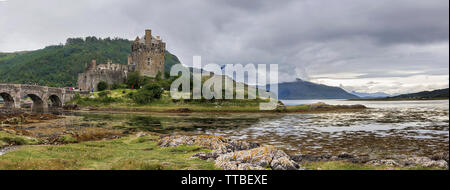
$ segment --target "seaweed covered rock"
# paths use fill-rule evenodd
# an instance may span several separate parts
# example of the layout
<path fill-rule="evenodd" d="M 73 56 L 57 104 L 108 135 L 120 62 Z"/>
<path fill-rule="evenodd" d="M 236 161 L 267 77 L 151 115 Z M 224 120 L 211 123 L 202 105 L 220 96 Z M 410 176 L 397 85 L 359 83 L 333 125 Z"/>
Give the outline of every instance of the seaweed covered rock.
<path fill-rule="evenodd" d="M 388 166 L 402 166 L 396 161 L 391 159 L 387 159 L 385 160 L 373 160 L 368 162 L 367 164 L 375 166 L 379 166 L 383 165 Z"/>
<path fill-rule="evenodd" d="M 262 170 L 266 169 L 281 170 L 292 170 L 305 169 L 300 167 L 297 163 L 290 159 L 290 158 L 286 153 L 271 146 L 266 146 L 262 147 L 252 149 L 240 151 L 224 154 L 220 156 L 216 159 L 215 163 L 217 167 L 222 168 L 226 170 Z"/>
<path fill-rule="evenodd" d="M 448 164 L 449 160 L 449 152 L 443 152 L 435 154 L 431 157 L 431 159 L 436 161 L 443 160 L 447 162 Z"/>
<path fill-rule="evenodd" d="M 182 136 L 178 135 L 176 136 L 170 136 L 160 139 L 159 143 L 161 147 L 175 147 L 181 145 L 196 145 L 201 146 L 208 149 L 212 149 L 212 153 L 213 157 L 217 157 L 218 155 L 236 151 L 252 149 L 260 146 L 260 144 L 243 141 L 236 140 L 219 136 Z"/>
<path fill-rule="evenodd" d="M 443 160 L 433 160 L 427 157 L 411 157 L 413 158 L 409 158 L 404 161 L 405 163 L 403 164 L 407 165 L 414 166 L 431 167 L 438 168 L 443 168 L 448 169 L 448 165 L 447 161 Z"/>
<path fill-rule="evenodd" d="M 263 170 L 267 169 L 280 170 L 294 170 L 303 169 L 284 152 L 275 148 L 272 146 L 266 146 L 262 147 L 258 144 L 245 141 L 236 140 L 219 136 L 169 136 L 161 138 L 159 141 L 160 147 L 175 147 L 181 145 L 197 145 L 212 150 L 211 153 L 198 153 L 192 156 L 204 160 L 214 160 L 217 167 L 227 170 Z"/>
<path fill-rule="evenodd" d="M 64 105 L 63 108 L 65 110 L 79 110 L 79 108 L 77 104 L 66 104 L 68 105 Z"/>

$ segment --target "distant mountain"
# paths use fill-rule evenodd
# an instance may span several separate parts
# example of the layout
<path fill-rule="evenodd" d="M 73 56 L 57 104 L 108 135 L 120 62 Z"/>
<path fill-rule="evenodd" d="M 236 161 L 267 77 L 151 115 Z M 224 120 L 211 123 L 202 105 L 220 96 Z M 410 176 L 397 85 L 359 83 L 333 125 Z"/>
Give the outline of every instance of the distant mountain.
<path fill-rule="evenodd" d="M 408 99 L 417 100 L 436 99 L 448 99 L 449 97 L 449 88 L 444 89 L 429 91 L 424 91 L 416 93 L 404 94 L 386 98 L 389 99 Z"/>
<path fill-rule="evenodd" d="M 297 79 L 296 81 L 292 82 L 279 83 L 278 88 L 278 99 L 288 100 L 311 99 L 355 99 L 359 98 L 358 96 L 351 94 L 347 92 L 341 88 L 337 87 L 333 87 L 301 80 L 302 79 Z M 267 89 L 269 89 L 270 86 L 268 85 Z"/>
<path fill-rule="evenodd" d="M 362 98 L 382 98 L 392 96 L 392 95 L 382 92 L 371 93 L 367 93 L 352 91 L 351 94 L 353 94 Z"/>
<path fill-rule="evenodd" d="M 114 38 L 115 39 L 107 38 L 85 37 L 87 38 L 69 38 L 64 45 L 52 45 L 39 50 L 9 53 L 0 53 L 0 83 L 16 83 L 21 84 L 32 83 L 36 83 L 47 86 L 75 86 L 76 84 L 78 73 L 84 72 L 85 63 L 91 62 L 91 59 L 96 59 L 98 63 L 105 63 L 110 58 L 114 63 L 127 64 L 127 57 L 131 50 L 132 41 L 126 39 Z M 165 71 L 170 71 L 171 66 L 180 62 L 176 56 L 166 51 L 165 58 Z"/>

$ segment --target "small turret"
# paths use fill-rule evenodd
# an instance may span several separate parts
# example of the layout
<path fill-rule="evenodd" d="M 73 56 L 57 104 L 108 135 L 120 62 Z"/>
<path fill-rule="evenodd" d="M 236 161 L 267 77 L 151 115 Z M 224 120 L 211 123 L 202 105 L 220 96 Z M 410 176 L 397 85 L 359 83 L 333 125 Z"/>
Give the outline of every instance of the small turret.
<path fill-rule="evenodd" d="M 112 64 L 112 60 L 110 59 L 108 59 L 107 62 L 107 69 L 111 69 L 112 67 L 111 68 Z"/>
<path fill-rule="evenodd" d="M 132 63 L 132 59 L 131 55 L 128 55 L 127 57 L 127 61 L 128 65 L 131 65 Z"/>
<path fill-rule="evenodd" d="M 94 59 L 92 59 L 91 64 L 87 66 L 89 67 L 85 68 L 87 69 L 85 70 L 92 71 L 96 70 L 97 65 L 96 64 L 96 60 Z"/>
<path fill-rule="evenodd" d="M 152 30 L 148 29 L 146 30 L 145 31 L 145 43 L 146 45 L 150 45 L 152 41 L 152 38 L 151 31 Z"/>

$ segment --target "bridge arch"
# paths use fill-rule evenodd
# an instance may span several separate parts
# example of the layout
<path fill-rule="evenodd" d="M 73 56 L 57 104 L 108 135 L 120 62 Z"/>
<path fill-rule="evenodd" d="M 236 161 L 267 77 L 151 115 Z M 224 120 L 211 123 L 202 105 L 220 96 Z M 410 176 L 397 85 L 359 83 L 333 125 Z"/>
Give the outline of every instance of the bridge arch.
<path fill-rule="evenodd" d="M 45 111 L 46 105 L 44 104 L 46 104 L 44 100 L 39 96 L 35 94 L 27 94 L 25 95 L 31 98 L 33 102 L 32 107 L 32 111 L 36 111 L 40 112 Z"/>
<path fill-rule="evenodd" d="M 14 108 L 14 100 L 13 95 L 12 97 L 9 93 L 5 92 L 0 92 L 0 96 L 3 100 L 4 101 L 3 106 L 3 107 L 8 108 Z"/>
<path fill-rule="evenodd" d="M 49 99 L 48 104 L 49 102 L 49 107 L 55 108 L 59 108 L 63 106 L 63 104 L 60 97 L 56 95 L 52 94 L 54 95 L 50 95 L 48 99 Z"/>

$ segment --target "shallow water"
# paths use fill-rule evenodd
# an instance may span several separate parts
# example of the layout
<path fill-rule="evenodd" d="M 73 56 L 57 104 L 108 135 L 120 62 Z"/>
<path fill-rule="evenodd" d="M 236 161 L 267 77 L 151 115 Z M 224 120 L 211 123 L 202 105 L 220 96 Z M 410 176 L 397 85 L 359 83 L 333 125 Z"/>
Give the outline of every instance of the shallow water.
<path fill-rule="evenodd" d="M 449 100 L 427 101 L 392 101 L 388 102 L 329 100 L 302 101 L 285 101 L 286 105 L 291 105 L 320 102 L 331 104 L 363 104 L 370 108 L 364 111 L 343 113 L 287 114 L 266 114 L 256 113 L 234 114 L 230 113 L 218 114 L 191 113 L 185 114 L 132 114 L 82 113 L 86 122 L 96 121 L 109 122 L 133 128 L 160 133 L 194 135 L 202 134 L 219 135 L 273 145 L 292 153 L 318 154 L 348 152 L 377 157 L 393 157 L 413 155 L 426 156 L 436 153 L 448 151 L 449 127 Z"/>

